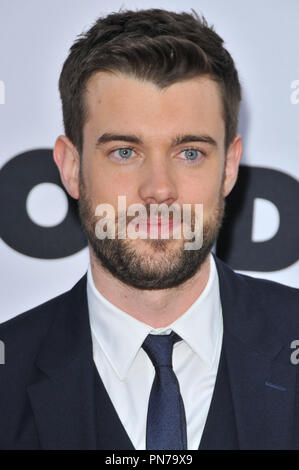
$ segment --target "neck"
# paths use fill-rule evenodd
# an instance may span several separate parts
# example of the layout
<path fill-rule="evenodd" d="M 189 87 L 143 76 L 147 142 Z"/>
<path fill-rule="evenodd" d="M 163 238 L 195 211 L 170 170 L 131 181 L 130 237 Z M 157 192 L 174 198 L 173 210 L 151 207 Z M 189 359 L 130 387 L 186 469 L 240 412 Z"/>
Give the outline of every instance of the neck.
<path fill-rule="evenodd" d="M 96 259 L 90 248 L 90 262 L 92 275 L 95 286 L 100 293 L 109 301 L 117 307 L 138 320 L 149 325 L 154 328 L 158 328 L 168 326 L 185 313 L 203 291 L 209 279 L 210 267 L 210 256 L 208 256 L 196 274 L 190 279 L 181 285 L 170 289 L 152 290 L 143 290 L 137 289 L 126 284 L 117 279 L 100 264 Z"/>

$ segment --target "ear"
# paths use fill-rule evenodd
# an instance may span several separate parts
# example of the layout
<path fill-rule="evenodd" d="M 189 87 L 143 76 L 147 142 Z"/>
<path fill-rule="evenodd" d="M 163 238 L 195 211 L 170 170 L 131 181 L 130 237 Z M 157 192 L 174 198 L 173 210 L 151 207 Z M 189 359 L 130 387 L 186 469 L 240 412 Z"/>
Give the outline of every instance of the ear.
<path fill-rule="evenodd" d="M 62 135 L 57 138 L 54 148 L 53 154 L 54 160 L 59 170 L 60 174 L 61 180 L 66 190 L 72 198 L 79 199 L 79 180 L 80 158 L 78 152 L 70 140 L 65 136 Z"/>
<path fill-rule="evenodd" d="M 239 166 L 242 154 L 242 139 L 240 135 L 237 135 L 231 143 L 228 148 L 226 156 L 225 167 L 225 172 L 223 186 L 223 196 L 226 197 L 230 193 L 234 186 L 236 182 L 238 175 Z"/>

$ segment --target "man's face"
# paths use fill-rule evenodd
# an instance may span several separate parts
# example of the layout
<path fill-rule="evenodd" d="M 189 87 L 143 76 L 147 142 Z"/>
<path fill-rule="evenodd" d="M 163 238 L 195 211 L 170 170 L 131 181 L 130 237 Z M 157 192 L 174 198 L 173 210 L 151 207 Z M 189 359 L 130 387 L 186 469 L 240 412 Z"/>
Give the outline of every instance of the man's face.
<path fill-rule="evenodd" d="M 198 271 L 214 244 L 224 214 L 224 198 L 231 189 L 230 184 L 225 182 L 225 131 L 220 93 L 217 84 L 205 76 L 176 83 L 161 91 L 152 84 L 122 75 L 98 72 L 89 80 L 85 97 L 89 115 L 83 129 L 84 143 L 80 170 L 79 193 L 79 206 L 81 221 L 88 237 L 90 248 L 100 263 L 121 281 L 140 289 L 161 289 L 177 286 L 189 279 Z M 149 211 L 150 204 L 175 203 L 181 207 L 185 204 L 203 204 L 204 240 L 200 250 L 184 250 L 185 239 L 143 239 L 119 238 L 99 240 L 95 234 L 95 225 L 99 218 L 94 216 L 97 204 L 108 203 L 114 207 L 117 215 L 118 195 L 126 196 L 127 207 L 134 203 L 142 204 Z M 98 139 L 105 134 L 137 137 L 139 142 L 128 142 L 122 138 L 98 144 Z M 198 136 L 198 141 L 189 140 L 178 144 L 173 141 L 181 136 Z"/>

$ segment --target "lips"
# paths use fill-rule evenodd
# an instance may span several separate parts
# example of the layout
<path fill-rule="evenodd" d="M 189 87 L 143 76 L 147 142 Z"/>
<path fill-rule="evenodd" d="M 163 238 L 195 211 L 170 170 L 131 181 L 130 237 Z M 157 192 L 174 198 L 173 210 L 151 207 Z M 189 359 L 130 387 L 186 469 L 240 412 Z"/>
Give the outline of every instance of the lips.
<path fill-rule="evenodd" d="M 179 227 L 180 223 L 175 222 L 173 219 L 167 220 L 168 219 L 163 219 L 159 217 L 160 218 L 152 220 L 149 218 L 144 221 L 145 222 L 139 223 L 139 232 L 142 232 L 147 233 L 148 237 L 150 235 L 154 238 L 156 238 L 160 236 L 164 236 L 172 232 L 175 228 Z"/>
<path fill-rule="evenodd" d="M 147 219 L 147 225 L 150 226 L 171 226 L 173 225 L 173 221 L 172 219 L 168 220 L 169 219 L 164 219 L 158 218 L 157 224 L 155 221 L 150 222 L 152 221 L 149 219 Z"/>

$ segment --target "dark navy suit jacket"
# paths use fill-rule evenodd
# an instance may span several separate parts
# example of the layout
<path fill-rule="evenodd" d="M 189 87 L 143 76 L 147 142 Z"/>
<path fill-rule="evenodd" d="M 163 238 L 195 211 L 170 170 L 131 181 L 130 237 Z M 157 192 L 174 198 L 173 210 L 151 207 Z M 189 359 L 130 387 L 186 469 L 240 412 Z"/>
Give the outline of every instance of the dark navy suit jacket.
<path fill-rule="evenodd" d="M 5 364 L 0 366 L 0 449 L 134 449 L 112 405 L 100 378 L 95 379 L 96 371 L 92 353 L 92 343 L 86 295 L 86 273 L 71 290 L 37 307 L 0 324 L 0 339 L 5 343 Z M 230 448 L 230 423 L 234 422 L 235 434 L 234 448 L 245 449 L 299 449 L 299 366 L 291 362 L 291 342 L 299 337 L 299 290 L 276 283 L 237 274 L 215 256 L 219 278 L 224 326 L 222 355 L 226 360 L 226 367 L 219 366 L 217 377 L 221 383 L 225 380 L 230 385 L 231 407 L 224 400 L 219 384 L 214 400 L 213 417 L 207 424 L 212 435 L 217 435 L 214 448 Z M 197 337 L 200 342 L 200 330 Z"/>

